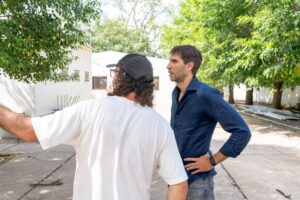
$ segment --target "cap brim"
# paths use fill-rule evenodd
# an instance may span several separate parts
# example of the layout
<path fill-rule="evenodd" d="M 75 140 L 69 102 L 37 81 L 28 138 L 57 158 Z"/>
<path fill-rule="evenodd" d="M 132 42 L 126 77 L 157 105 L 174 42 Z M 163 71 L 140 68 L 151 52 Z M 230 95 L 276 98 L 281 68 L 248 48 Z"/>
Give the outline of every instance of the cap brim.
<path fill-rule="evenodd" d="M 109 64 L 105 66 L 108 68 L 116 67 L 116 65 L 118 64 Z"/>

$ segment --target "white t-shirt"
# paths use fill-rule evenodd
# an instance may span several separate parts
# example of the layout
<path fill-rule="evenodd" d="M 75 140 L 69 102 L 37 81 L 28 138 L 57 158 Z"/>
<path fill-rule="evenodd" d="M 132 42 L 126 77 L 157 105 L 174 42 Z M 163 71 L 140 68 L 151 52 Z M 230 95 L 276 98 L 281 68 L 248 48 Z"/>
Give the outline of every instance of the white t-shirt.
<path fill-rule="evenodd" d="M 112 96 L 114 97 L 106 97 L 100 100 L 91 100 L 77 104 L 48 116 L 32 118 L 32 124 L 43 150 L 63 143 L 73 145 L 76 151 L 76 168 L 73 192 L 73 200 L 146 200 L 150 198 L 149 192 L 150 190 L 153 172 L 157 169 L 160 176 L 170 185 L 176 184 L 187 180 L 187 176 L 185 171 L 178 151 L 173 132 L 167 121 L 163 118 L 151 108 L 142 106 L 127 99 L 122 97 Z"/>

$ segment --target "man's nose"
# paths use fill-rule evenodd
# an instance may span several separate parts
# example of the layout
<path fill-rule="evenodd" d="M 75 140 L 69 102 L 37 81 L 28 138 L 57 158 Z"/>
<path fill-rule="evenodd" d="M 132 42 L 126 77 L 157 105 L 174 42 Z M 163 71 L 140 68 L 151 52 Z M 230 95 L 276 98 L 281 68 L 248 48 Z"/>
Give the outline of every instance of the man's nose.
<path fill-rule="evenodd" d="M 171 63 L 168 63 L 167 65 L 167 69 L 170 69 L 171 67 Z"/>

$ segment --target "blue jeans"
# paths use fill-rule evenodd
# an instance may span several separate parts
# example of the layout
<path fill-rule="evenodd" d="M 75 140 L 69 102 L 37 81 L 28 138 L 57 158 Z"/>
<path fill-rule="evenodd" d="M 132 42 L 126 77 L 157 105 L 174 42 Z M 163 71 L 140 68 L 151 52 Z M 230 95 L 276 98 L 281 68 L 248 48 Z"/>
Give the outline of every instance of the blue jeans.
<path fill-rule="evenodd" d="M 204 179 L 198 179 L 192 182 L 189 186 L 187 197 L 187 200 L 214 200 L 214 186 L 213 177 L 211 176 Z"/>

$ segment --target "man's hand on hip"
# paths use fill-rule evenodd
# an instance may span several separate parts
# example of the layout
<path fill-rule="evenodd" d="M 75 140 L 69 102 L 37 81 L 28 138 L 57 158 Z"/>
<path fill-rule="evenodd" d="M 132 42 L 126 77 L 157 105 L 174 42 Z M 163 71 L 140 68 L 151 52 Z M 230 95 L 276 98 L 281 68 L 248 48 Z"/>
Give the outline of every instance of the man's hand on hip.
<path fill-rule="evenodd" d="M 191 171 L 192 171 L 192 174 L 196 174 L 200 172 L 203 172 L 211 170 L 213 167 L 209 161 L 209 155 L 208 153 L 204 155 L 199 157 L 194 158 L 192 157 L 184 158 L 184 161 L 192 162 L 190 163 L 185 165 L 186 170 Z"/>

